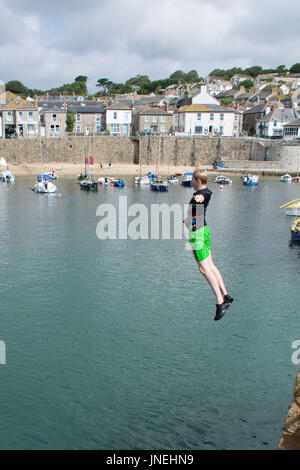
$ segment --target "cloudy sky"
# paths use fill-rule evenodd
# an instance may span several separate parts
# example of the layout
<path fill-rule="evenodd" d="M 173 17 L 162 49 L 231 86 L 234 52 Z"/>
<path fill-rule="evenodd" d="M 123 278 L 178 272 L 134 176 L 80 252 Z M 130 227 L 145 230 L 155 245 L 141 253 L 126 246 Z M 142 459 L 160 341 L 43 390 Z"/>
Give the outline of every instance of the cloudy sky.
<path fill-rule="evenodd" d="M 30 88 L 47 89 L 71 82 L 79 75 L 88 75 L 88 88 L 91 93 L 96 91 L 95 85 L 98 78 L 105 77 L 115 82 L 123 82 L 138 74 L 148 75 L 151 80 L 166 78 L 177 69 L 187 72 L 194 68 L 203 77 L 215 68 L 247 67 L 253 65 L 260 65 L 265 68 L 275 67 L 283 63 L 288 67 L 300 61 L 300 36 L 299 32 L 300 0 L 287 0 L 280 2 L 273 0 L 86 0 L 53 0 L 49 2 L 38 0 L 0 0 L 0 81 L 18 80 Z"/>

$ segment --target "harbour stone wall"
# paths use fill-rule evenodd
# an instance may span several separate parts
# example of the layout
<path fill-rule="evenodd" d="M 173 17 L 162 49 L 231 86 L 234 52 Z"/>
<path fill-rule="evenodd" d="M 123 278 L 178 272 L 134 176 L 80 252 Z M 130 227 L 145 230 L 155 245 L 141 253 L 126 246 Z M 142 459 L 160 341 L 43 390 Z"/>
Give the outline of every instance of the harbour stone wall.
<path fill-rule="evenodd" d="M 269 162 L 284 168 L 298 171 L 300 167 L 300 146 L 289 146 L 277 141 L 267 141 L 263 139 L 237 138 L 183 137 L 170 136 L 158 137 L 133 137 L 127 136 L 71 136 L 62 138 L 20 139 L 0 139 L 0 157 L 3 156 L 8 162 L 21 164 L 42 162 L 83 163 L 85 156 L 93 156 L 96 162 L 106 162 L 110 160 L 115 163 L 142 163 L 152 165 L 179 165 L 193 166 L 197 163 L 210 166 L 218 157 L 222 160 L 231 162 L 230 167 L 238 166 L 239 162 Z"/>

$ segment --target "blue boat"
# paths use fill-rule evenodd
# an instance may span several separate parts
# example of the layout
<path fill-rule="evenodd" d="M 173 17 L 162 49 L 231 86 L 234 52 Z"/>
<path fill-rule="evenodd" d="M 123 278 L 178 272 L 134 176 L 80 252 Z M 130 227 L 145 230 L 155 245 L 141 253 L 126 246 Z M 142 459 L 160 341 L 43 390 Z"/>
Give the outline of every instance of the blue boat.
<path fill-rule="evenodd" d="M 117 179 L 119 180 L 113 180 L 111 183 L 112 186 L 117 187 L 124 187 L 125 185 L 125 181 L 121 179 Z"/>
<path fill-rule="evenodd" d="M 250 186 L 257 186 L 258 184 L 258 179 L 259 179 L 258 175 L 253 175 L 250 174 L 242 176 L 243 185 Z"/>
<path fill-rule="evenodd" d="M 192 172 L 188 172 L 186 173 L 185 173 L 182 180 L 181 185 L 185 187 L 192 187 L 192 177 L 193 173 Z"/>
<path fill-rule="evenodd" d="M 167 183 L 162 180 L 155 180 L 150 183 L 151 190 L 156 191 L 164 192 L 168 191 L 168 183 Z"/>

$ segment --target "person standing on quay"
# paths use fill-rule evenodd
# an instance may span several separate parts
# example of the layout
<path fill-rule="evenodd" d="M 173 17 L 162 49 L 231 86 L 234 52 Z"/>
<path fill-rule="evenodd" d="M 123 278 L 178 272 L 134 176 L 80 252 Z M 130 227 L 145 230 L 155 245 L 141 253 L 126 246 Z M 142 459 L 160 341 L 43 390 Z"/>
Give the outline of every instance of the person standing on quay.
<path fill-rule="evenodd" d="M 233 298 L 228 295 L 223 279 L 219 270 L 213 263 L 210 248 L 210 231 L 206 222 L 206 212 L 212 193 L 206 186 L 207 180 L 207 173 L 197 169 L 193 172 L 192 181 L 195 192 L 191 200 L 187 216 L 184 222 L 190 232 L 189 237 L 190 242 L 193 249 L 193 254 L 198 266 L 200 272 L 206 279 L 213 291 L 216 297 L 216 313 L 214 320 L 216 321 L 221 319 L 233 301 Z"/>

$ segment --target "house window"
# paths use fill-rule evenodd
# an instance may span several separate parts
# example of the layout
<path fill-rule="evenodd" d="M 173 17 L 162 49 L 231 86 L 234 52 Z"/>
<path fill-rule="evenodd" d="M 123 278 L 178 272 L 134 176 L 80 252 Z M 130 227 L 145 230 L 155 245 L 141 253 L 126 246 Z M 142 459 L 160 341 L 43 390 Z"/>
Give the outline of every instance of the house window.
<path fill-rule="evenodd" d="M 210 113 L 210 120 L 214 120 L 214 114 L 212 113 Z"/>
<path fill-rule="evenodd" d="M 113 115 L 113 119 L 117 119 L 117 112 L 114 112 Z"/>
<path fill-rule="evenodd" d="M 145 116 L 145 122 L 150 122 L 150 116 Z"/>
<path fill-rule="evenodd" d="M 220 115 L 220 120 L 224 120 L 224 115 L 222 112 Z"/>
<path fill-rule="evenodd" d="M 28 134 L 33 135 L 31 134 L 35 134 L 35 125 L 33 124 L 28 124 L 27 126 L 27 130 Z"/>
<path fill-rule="evenodd" d="M 56 125 L 56 132 L 58 133 L 60 130 L 60 126 L 58 125 Z"/>
<path fill-rule="evenodd" d="M 202 128 L 203 130 L 202 126 L 195 126 L 195 134 L 202 134 Z"/>
<path fill-rule="evenodd" d="M 163 116 L 161 118 L 161 123 L 165 123 L 166 122 L 166 118 L 167 117 Z"/>
<path fill-rule="evenodd" d="M 222 126 L 220 126 L 220 135 L 223 135 L 224 129 L 224 127 Z"/>
<path fill-rule="evenodd" d="M 82 126 L 78 125 L 76 127 L 76 132 L 81 132 L 81 127 Z"/>
<path fill-rule="evenodd" d="M 201 120 L 201 113 L 197 113 L 197 120 Z"/>
<path fill-rule="evenodd" d="M 52 116 L 52 121 L 56 121 L 57 117 L 56 113 L 55 115 L 54 113 Z"/>
<path fill-rule="evenodd" d="M 101 117 L 100 114 L 97 114 L 96 117 L 96 122 L 100 122 L 101 121 Z"/>
<path fill-rule="evenodd" d="M 166 127 L 165 129 L 165 125 L 161 125 L 160 129 L 161 133 L 165 133 Z"/>
<path fill-rule="evenodd" d="M 10 111 L 8 112 L 7 113 L 7 120 L 10 121 L 12 120 L 12 112 Z"/>
<path fill-rule="evenodd" d="M 18 111 L 19 120 L 21 121 L 23 117 L 23 113 L 20 111 L 19 113 Z"/>
<path fill-rule="evenodd" d="M 55 130 L 55 126 L 52 124 L 51 123 L 50 130 L 52 132 L 56 131 Z"/>
<path fill-rule="evenodd" d="M 114 124 L 111 124 L 111 133 L 114 134 L 119 134 L 120 132 L 120 125 L 116 123 L 112 123 Z"/>
<path fill-rule="evenodd" d="M 152 118 L 152 122 L 155 123 L 157 123 L 157 119 L 158 121 L 157 116 L 153 116 Z"/>
<path fill-rule="evenodd" d="M 296 136 L 298 135 L 298 129 L 297 127 L 293 128 L 295 127 L 291 127 L 289 128 L 285 128 L 285 135 Z"/>
<path fill-rule="evenodd" d="M 274 121 L 274 127 L 277 127 L 277 121 Z"/>
<path fill-rule="evenodd" d="M 81 121 L 81 116 L 82 115 L 78 114 L 76 116 L 76 121 L 79 122 Z"/>
<path fill-rule="evenodd" d="M 33 120 L 33 113 L 34 112 L 30 111 L 29 110 L 28 115 L 29 120 Z"/>
<path fill-rule="evenodd" d="M 236 114 L 234 117 L 235 122 L 236 121 L 238 121 L 238 116 Z"/>

